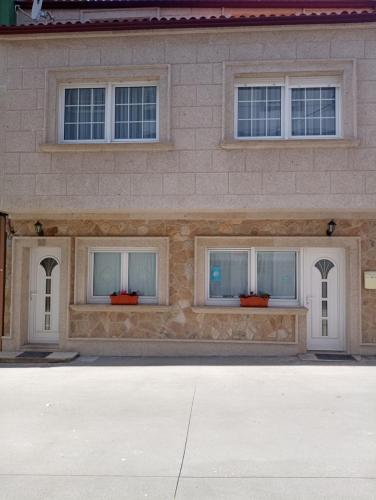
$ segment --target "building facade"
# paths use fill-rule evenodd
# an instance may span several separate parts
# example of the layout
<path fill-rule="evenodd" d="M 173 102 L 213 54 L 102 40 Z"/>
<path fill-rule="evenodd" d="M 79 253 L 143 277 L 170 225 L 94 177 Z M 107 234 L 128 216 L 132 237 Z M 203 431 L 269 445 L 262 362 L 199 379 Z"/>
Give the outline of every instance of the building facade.
<path fill-rule="evenodd" d="M 54 19 L 34 25 L 27 16 L 31 3 L 19 1 L 18 26 L 0 27 L 0 117 L 2 130 L 0 146 L 0 210 L 10 214 L 3 350 L 15 351 L 26 345 L 49 345 L 90 354 L 155 355 L 291 355 L 312 350 L 376 354 L 376 292 L 372 273 L 376 268 L 376 11 L 372 1 L 284 1 L 278 9 L 271 2 L 190 2 L 142 1 L 82 2 L 46 1 L 44 7 Z M 239 296 L 251 292 L 271 295 L 268 308 L 239 308 Z M 110 294 L 123 290 L 139 293 L 139 305 L 110 305 Z"/>

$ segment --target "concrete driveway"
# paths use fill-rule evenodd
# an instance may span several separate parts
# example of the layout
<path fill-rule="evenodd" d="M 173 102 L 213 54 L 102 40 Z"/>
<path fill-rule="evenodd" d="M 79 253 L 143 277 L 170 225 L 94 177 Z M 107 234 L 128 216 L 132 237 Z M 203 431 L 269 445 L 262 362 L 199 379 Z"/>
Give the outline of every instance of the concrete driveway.
<path fill-rule="evenodd" d="M 304 363 L 294 359 L 269 361 L 265 360 L 132 360 L 121 358 L 83 358 L 68 365 L 42 366 L 0 365 L 0 500 L 173 500 L 267 500 L 376 499 L 376 363 L 371 361 L 334 363 Z"/>

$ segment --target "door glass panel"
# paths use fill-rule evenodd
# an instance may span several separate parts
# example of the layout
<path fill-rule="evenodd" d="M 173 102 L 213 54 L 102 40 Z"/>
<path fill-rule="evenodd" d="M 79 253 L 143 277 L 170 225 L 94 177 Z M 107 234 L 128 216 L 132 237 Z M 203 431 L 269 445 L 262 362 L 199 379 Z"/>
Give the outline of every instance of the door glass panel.
<path fill-rule="evenodd" d="M 322 316 L 323 318 L 327 318 L 328 314 L 328 302 L 326 301 L 322 301 Z"/>
<path fill-rule="evenodd" d="M 327 337 L 328 335 L 328 320 L 326 319 L 322 319 L 322 335 L 323 337 Z"/>
<path fill-rule="evenodd" d="M 324 281 L 322 283 L 322 298 L 327 298 L 327 283 L 328 282 Z"/>
<path fill-rule="evenodd" d="M 52 273 L 55 268 L 58 264 L 57 260 L 51 257 L 46 257 L 39 263 L 45 272 L 45 283 L 44 288 L 45 292 L 44 303 L 44 331 L 51 331 L 51 304 L 52 282 Z"/>

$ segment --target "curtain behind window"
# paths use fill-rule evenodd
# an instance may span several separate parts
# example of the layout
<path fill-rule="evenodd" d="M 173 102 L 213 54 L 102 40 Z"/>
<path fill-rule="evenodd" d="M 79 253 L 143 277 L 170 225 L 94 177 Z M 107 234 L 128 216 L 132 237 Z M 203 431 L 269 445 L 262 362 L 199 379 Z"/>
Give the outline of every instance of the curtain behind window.
<path fill-rule="evenodd" d="M 135 291 L 139 293 L 142 296 L 156 297 L 156 253 L 148 252 L 130 252 L 129 256 L 128 285 L 129 291 Z"/>
<path fill-rule="evenodd" d="M 266 293 L 270 294 L 272 298 L 279 299 L 296 299 L 296 252 L 277 252 L 267 251 L 265 252 L 257 252 L 257 287 L 258 293 Z"/>
<path fill-rule="evenodd" d="M 248 252 L 222 252 L 210 252 L 210 298 L 228 298 L 239 297 L 239 295 L 248 293 Z"/>
<path fill-rule="evenodd" d="M 105 252 L 96 252 L 94 255 L 93 280 L 93 296 L 107 296 L 115 292 L 120 292 L 121 264 L 121 253 Z"/>

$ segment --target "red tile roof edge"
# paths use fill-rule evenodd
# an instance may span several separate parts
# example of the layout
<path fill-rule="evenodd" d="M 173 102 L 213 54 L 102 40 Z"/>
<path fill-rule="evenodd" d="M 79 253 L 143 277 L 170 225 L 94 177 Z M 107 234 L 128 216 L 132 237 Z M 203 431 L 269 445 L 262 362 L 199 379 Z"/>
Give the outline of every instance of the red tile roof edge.
<path fill-rule="evenodd" d="M 218 8 L 222 7 L 237 8 L 300 8 L 319 9 L 323 8 L 344 9 L 359 9 L 376 8 L 376 0 L 45 0 L 43 5 L 46 9 L 50 8 L 68 9 L 77 8 L 81 9 L 110 8 L 152 7 L 195 8 Z M 16 0 L 15 3 L 26 8 L 32 5 L 32 0 Z"/>
<path fill-rule="evenodd" d="M 103 21 L 71 22 L 29 25 L 7 26 L 0 26 L 0 35 L 7 35 L 72 32 L 120 31 L 148 30 L 165 29 L 202 28 L 267 26 L 331 24 L 366 23 L 376 23 L 376 12 L 343 12 L 339 13 L 323 14 L 275 15 L 271 15 L 228 17 L 223 16 L 217 17 L 165 18 L 126 19 Z"/>

